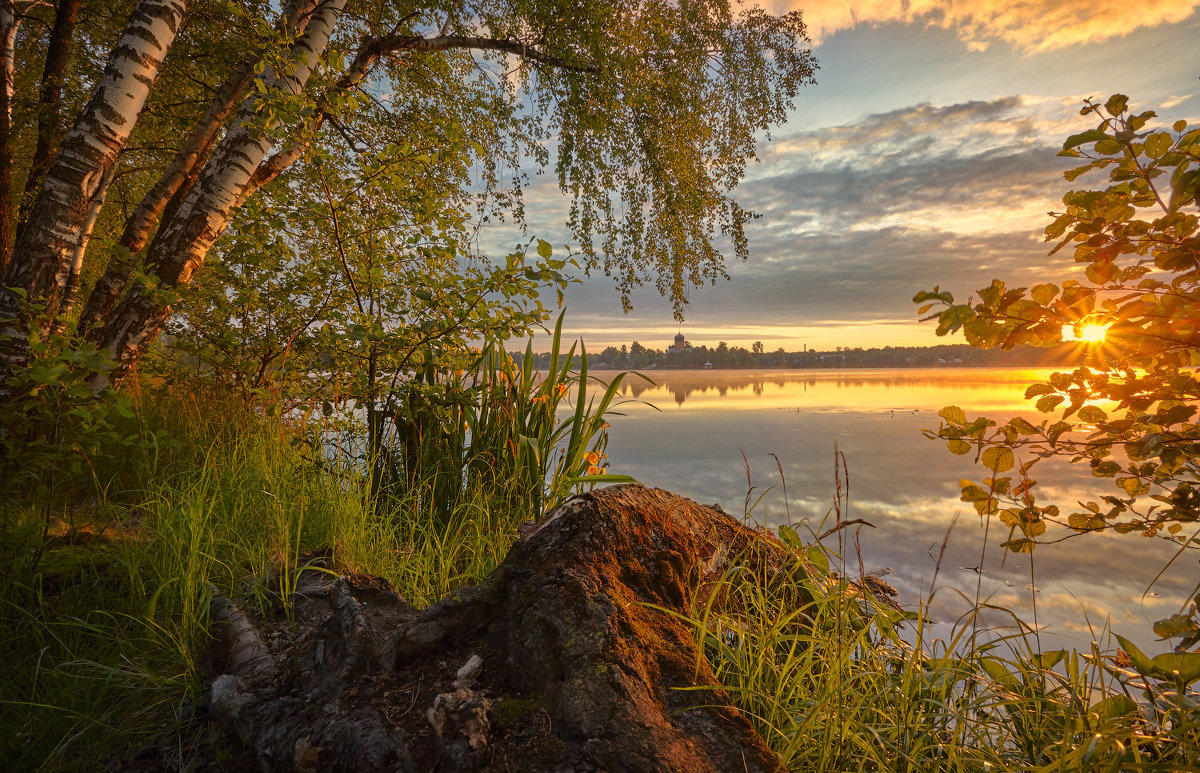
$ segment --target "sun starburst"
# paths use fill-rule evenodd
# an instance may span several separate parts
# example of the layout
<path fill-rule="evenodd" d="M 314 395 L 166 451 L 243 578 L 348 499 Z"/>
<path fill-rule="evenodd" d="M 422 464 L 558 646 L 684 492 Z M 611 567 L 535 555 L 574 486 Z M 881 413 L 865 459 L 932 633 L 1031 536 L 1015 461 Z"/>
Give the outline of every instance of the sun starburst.
<path fill-rule="evenodd" d="M 1083 323 L 1078 325 L 1072 324 L 1062 325 L 1062 340 L 1067 341 L 1077 341 L 1085 343 L 1099 343 L 1104 342 L 1109 324 Z"/>

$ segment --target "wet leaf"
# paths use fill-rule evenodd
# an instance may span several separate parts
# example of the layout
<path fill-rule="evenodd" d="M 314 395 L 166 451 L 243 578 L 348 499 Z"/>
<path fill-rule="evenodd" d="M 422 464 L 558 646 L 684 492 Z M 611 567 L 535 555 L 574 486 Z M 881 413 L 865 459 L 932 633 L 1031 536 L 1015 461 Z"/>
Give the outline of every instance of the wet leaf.
<path fill-rule="evenodd" d="M 1168 618 L 1155 622 L 1153 626 L 1154 633 L 1161 639 L 1169 639 L 1188 635 L 1200 629 L 1195 619 L 1187 615 L 1177 613 Z"/>

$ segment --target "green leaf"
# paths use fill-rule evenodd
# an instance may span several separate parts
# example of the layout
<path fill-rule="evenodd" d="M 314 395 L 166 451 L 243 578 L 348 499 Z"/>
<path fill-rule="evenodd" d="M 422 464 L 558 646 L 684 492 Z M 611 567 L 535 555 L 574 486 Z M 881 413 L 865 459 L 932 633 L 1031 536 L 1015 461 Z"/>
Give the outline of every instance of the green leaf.
<path fill-rule="evenodd" d="M 971 307 L 966 305 L 955 305 L 944 311 L 938 317 L 939 323 L 935 332 L 939 337 L 958 330 L 965 324 L 975 318 L 975 314 Z"/>
<path fill-rule="evenodd" d="M 1163 132 L 1158 132 L 1146 138 L 1144 147 L 1146 155 L 1154 159 L 1159 159 L 1171 149 L 1173 143 L 1170 134 Z"/>
<path fill-rule="evenodd" d="M 1093 143 L 1108 137 L 1106 133 L 1097 129 L 1092 129 L 1081 133 L 1069 136 L 1063 145 L 1063 150 L 1069 150 L 1085 144 Z"/>
<path fill-rule="evenodd" d="M 537 251 L 540 257 L 544 259 L 549 259 L 551 256 L 553 251 L 550 243 L 542 239 L 537 239 Z"/>
<path fill-rule="evenodd" d="M 1098 724 L 1117 718 L 1136 715 L 1138 711 L 1137 704 L 1128 696 L 1121 694 L 1115 694 L 1101 700 L 1089 707 L 1088 714 L 1094 718 L 1093 723 Z"/>
<path fill-rule="evenodd" d="M 1151 661 L 1154 668 L 1165 678 L 1187 685 L 1200 678 L 1200 653 L 1192 652 L 1185 653 L 1166 653 L 1155 656 Z"/>
<path fill-rule="evenodd" d="M 1012 450 L 1006 447 L 1000 446 L 992 446 L 985 450 L 982 455 L 982 463 L 988 469 L 996 473 L 1004 472 L 1012 468 L 1014 463 L 1014 455 Z"/>
<path fill-rule="evenodd" d="M 980 665 L 988 676 L 995 682 L 1011 690 L 1019 689 L 1020 683 L 998 658 L 984 657 L 979 660 Z"/>
<path fill-rule="evenodd" d="M 1107 420 L 1107 414 L 1101 409 L 1095 406 L 1089 405 L 1085 405 L 1078 411 L 1078 418 L 1082 421 L 1091 424 L 1097 424 Z"/>
<path fill-rule="evenodd" d="M 1157 621 L 1153 624 L 1154 633 L 1162 639 L 1169 639 L 1189 635 L 1200 629 L 1195 619 L 1185 614 L 1175 614 L 1168 618 Z"/>
<path fill-rule="evenodd" d="M 1035 405 L 1038 411 L 1043 413 L 1047 413 L 1053 410 L 1065 400 L 1064 396 L 1057 394 L 1050 394 L 1044 396 L 1037 401 Z"/>
<path fill-rule="evenodd" d="M 803 542 L 796 531 L 788 525 L 782 524 L 777 529 L 780 539 L 789 547 L 793 549 L 801 549 L 804 547 Z"/>
<path fill-rule="evenodd" d="M 1091 531 L 1103 529 L 1106 525 L 1103 518 L 1094 514 L 1076 513 L 1068 516 L 1068 526 L 1077 531 Z"/>
<path fill-rule="evenodd" d="M 1060 649 L 1037 653 L 1030 657 L 1030 661 L 1035 668 L 1048 671 L 1052 669 L 1066 657 L 1067 651 Z"/>
<path fill-rule="evenodd" d="M 955 438 L 947 441 L 948 450 L 957 455 L 964 455 L 969 453 L 971 449 L 971 445 L 959 438 Z"/>
<path fill-rule="evenodd" d="M 1014 417 L 1009 423 L 1018 433 L 1027 435 L 1038 433 L 1038 428 L 1022 417 Z"/>
<path fill-rule="evenodd" d="M 1114 634 L 1121 648 L 1130 659 L 1136 671 L 1143 675 L 1151 675 L 1155 669 L 1153 664 L 1149 658 L 1135 645 L 1124 637 L 1119 634 Z"/>
<path fill-rule="evenodd" d="M 1114 116 L 1120 115 L 1126 111 L 1128 104 L 1128 97 L 1121 94 L 1114 94 L 1105 102 L 1105 109 Z"/>
<path fill-rule="evenodd" d="M 966 416 L 964 411 L 959 406 L 944 406 L 937 415 L 953 425 L 963 425 L 966 421 Z"/>
<path fill-rule="evenodd" d="M 1059 289 L 1057 285 L 1050 283 L 1041 283 L 1033 286 L 1031 290 L 1031 298 L 1037 303 L 1041 305 L 1047 305 L 1057 296 Z"/>
<path fill-rule="evenodd" d="M 813 565 L 823 574 L 828 574 L 830 569 L 829 558 L 824 549 L 819 545 L 814 545 L 808 549 L 806 556 L 807 561 Z"/>

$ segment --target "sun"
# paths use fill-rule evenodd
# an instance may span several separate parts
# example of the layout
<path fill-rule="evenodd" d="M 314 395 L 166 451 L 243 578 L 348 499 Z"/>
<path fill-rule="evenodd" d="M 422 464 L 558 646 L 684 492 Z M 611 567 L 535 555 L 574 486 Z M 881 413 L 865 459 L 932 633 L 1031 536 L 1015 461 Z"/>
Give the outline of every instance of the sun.
<path fill-rule="evenodd" d="M 1071 323 L 1062 326 L 1062 340 L 1067 341 L 1079 341 L 1085 343 L 1099 343 L 1104 341 L 1109 325 L 1092 323 L 1085 323 L 1077 327 Z"/>

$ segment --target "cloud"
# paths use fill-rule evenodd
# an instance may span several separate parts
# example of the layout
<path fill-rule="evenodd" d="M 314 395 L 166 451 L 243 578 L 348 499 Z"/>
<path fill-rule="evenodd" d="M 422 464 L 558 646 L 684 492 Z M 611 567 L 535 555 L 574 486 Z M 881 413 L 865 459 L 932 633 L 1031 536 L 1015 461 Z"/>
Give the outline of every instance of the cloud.
<path fill-rule="evenodd" d="M 1120 0 L 917 0 L 823 0 L 815 3 L 808 0 L 776 0 L 773 6 L 776 11 L 803 10 L 811 39 L 818 44 L 835 33 L 862 25 L 873 26 L 888 23 L 917 24 L 951 30 L 973 51 L 985 50 L 991 42 L 999 40 L 1026 54 L 1065 48 L 1121 37 L 1139 28 L 1184 22 L 1200 5 L 1200 0 L 1142 0 L 1136 3 Z"/>
<path fill-rule="evenodd" d="M 752 255 L 749 263 L 729 265 L 732 280 L 692 293 L 685 332 L 696 342 L 772 340 L 798 350 L 801 340 L 824 346 L 934 342 L 930 333 L 917 327 L 910 298 L 915 292 L 939 284 L 964 298 L 996 276 L 1026 285 L 1040 281 L 1060 281 L 1078 270 L 1068 259 L 1047 261 L 1040 231 L 1068 186 L 1061 174 L 1071 163 L 1056 156 L 1062 138 L 1088 122 L 1061 102 L 1018 95 L 946 105 L 922 104 L 866 116 L 851 123 L 792 134 L 762 147 L 761 159 L 736 194 L 741 203 L 762 215 L 748 226 Z M 568 325 L 594 345 L 635 341 L 663 347 L 677 330 L 668 305 L 649 289 L 633 293 L 634 313 L 623 315 L 610 281 L 598 275 L 568 290 Z M 565 201 L 548 179 L 527 190 L 527 209 L 540 217 L 530 230 L 560 245 L 569 238 L 561 227 Z"/>
<path fill-rule="evenodd" d="M 1006 97 L 991 101 L 976 101 L 946 106 L 919 105 L 867 117 L 856 123 L 802 133 L 765 147 L 762 162 L 740 191 L 745 204 L 764 215 L 756 229 L 776 238 L 817 233 L 898 229 L 977 235 L 1040 229 L 1048 207 L 1056 202 L 1044 193 L 1061 185 L 1061 172 L 1070 165 L 1055 157 L 1060 137 L 1078 125 L 1078 117 L 1064 121 L 1060 104 L 1023 97 Z"/>
<path fill-rule="evenodd" d="M 1163 109 L 1171 109 L 1191 99 L 1196 94 L 1187 94 L 1183 95 L 1172 95 L 1161 102 L 1160 107 Z"/>

